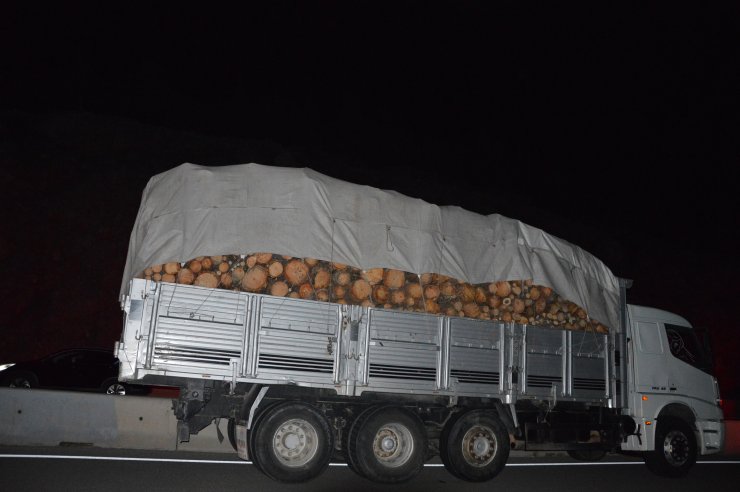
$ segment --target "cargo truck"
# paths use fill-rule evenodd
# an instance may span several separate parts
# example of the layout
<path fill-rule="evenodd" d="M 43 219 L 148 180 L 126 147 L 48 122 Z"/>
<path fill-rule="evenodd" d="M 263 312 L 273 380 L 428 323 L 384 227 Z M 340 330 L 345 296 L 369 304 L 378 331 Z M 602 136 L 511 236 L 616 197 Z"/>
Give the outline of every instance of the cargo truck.
<path fill-rule="evenodd" d="M 567 451 L 575 459 L 596 460 L 608 452 L 640 454 L 651 471 L 668 476 L 682 476 L 700 456 L 721 451 L 724 430 L 718 390 L 706 344 L 687 320 L 673 313 L 626 303 L 629 281 L 617 278 L 595 257 L 542 231 L 498 215 L 484 217 L 455 207 L 439 207 L 394 193 L 335 180 L 308 169 L 284 169 L 254 164 L 214 168 L 185 164 L 149 180 L 133 231 L 121 291 L 124 326 L 117 348 L 122 382 L 180 387 L 180 397 L 172 402 L 181 442 L 219 419 L 228 419 L 228 437 L 238 454 L 274 480 L 299 483 L 321 474 L 333 459 L 343 461 L 358 475 L 383 484 L 410 480 L 437 454 L 448 471 L 460 479 L 477 482 L 494 478 L 504 467 L 511 449 Z M 508 279 L 512 285 L 540 285 L 557 292 L 601 323 L 569 324 L 556 316 L 539 316 L 529 301 L 532 315 L 498 316 L 500 310 L 445 312 L 398 306 L 349 297 L 340 299 L 309 297 L 269 295 L 266 290 L 245 291 L 230 278 L 214 287 L 145 272 L 148 266 L 199 258 L 199 269 L 209 255 L 238 252 L 275 251 L 287 258 L 318 258 L 339 265 L 429 273 L 476 285 Z"/>

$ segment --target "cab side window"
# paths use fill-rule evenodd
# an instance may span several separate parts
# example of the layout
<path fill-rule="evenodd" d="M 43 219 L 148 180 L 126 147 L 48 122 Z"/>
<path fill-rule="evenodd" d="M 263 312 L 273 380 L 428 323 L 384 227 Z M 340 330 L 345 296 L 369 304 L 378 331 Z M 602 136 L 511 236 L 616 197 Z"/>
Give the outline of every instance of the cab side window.
<path fill-rule="evenodd" d="M 711 372 L 711 364 L 701 345 L 699 344 L 695 333 L 693 329 L 681 326 L 666 323 L 664 325 L 671 354 L 678 359 L 697 368 L 706 372 Z"/>

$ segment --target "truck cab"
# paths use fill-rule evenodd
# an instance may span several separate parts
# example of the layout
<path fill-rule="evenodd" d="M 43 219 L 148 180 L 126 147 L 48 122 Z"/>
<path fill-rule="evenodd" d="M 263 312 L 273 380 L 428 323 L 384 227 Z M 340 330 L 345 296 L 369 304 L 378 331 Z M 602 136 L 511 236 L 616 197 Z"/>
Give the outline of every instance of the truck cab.
<path fill-rule="evenodd" d="M 621 446 L 622 450 L 644 452 L 649 467 L 660 474 L 681 474 L 695 461 L 696 456 L 720 452 L 724 433 L 717 380 L 712 373 L 711 354 L 689 322 L 680 316 L 662 310 L 628 304 L 625 337 L 626 358 L 621 369 L 627 391 L 623 395 L 624 413 L 633 418 L 637 426 L 636 432 Z"/>

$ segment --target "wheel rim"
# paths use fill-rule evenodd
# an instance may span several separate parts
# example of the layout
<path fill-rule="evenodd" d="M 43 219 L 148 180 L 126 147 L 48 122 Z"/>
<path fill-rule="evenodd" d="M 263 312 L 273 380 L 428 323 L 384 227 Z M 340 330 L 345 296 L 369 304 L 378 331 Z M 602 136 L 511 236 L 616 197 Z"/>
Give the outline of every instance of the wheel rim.
<path fill-rule="evenodd" d="M 679 467 L 683 465 L 689 460 L 690 448 L 689 440 L 683 432 L 675 430 L 673 430 L 667 434 L 663 442 L 663 452 L 667 462 L 673 466 Z"/>
<path fill-rule="evenodd" d="M 25 378 L 15 378 L 9 385 L 9 387 L 14 388 L 31 388 L 31 385 L 29 380 Z"/>
<path fill-rule="evenodd" d="M 411 431 L 404 425 L 397 423 L 392 423 L 385 425 L 378 430 L 373 441 L 373 452 L 377 460 L 386 466 L 391 467 L 399 467 L 406 463 L 412 456 L 414 449 L 414 440 Z"/>
<path fill-rule="evenodd" d="M 315 428 L 308 421 L 301 419 L 291 419 L 282 424 L 276 431 L 273 437 L 273 450 L 275 455 L 282 464 L 289 467 L 297 467 L 302 466 L 309 462 L 316 455 L 318 448 L 318 434 Z"/>
<path fill-rule="evenodd" d="M 110 395 L 112 394 L 119 395 L 125 395 L 126 391 L 124 386 L 123 385 L 119 383 L 115 383 L 108 386 L 106 393 Z"/>
<path fill-rule="evenodd" d="M 477 467 L 484 467 L 490 464 L 496 455 L 497 449 L 497 442 L 494 431 L 489 427 L 481 425 L 475 425 L 467 431 L 462 440 L 462 454 L 466 462 L 472 466 Z"/>

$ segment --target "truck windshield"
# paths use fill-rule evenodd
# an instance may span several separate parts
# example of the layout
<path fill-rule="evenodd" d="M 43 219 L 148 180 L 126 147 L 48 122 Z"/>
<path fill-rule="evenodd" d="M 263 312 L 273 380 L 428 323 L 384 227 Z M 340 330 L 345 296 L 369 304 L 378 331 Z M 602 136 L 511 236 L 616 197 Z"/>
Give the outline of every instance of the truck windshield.
<path fill-rule="evenodd" d="M 671 353 L 675 357 L 709 374 L 712 374 L 712 362 L 710 353 L 698 338 L 696 332 L 691 328 L 665 323 L 665 328 Z"/>

